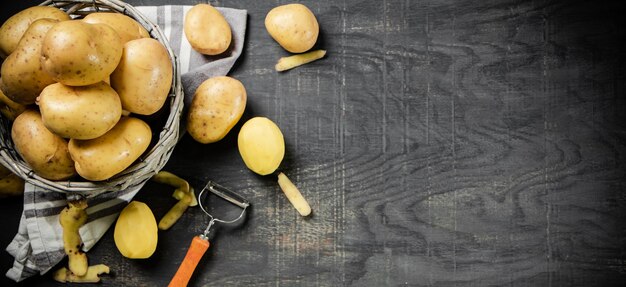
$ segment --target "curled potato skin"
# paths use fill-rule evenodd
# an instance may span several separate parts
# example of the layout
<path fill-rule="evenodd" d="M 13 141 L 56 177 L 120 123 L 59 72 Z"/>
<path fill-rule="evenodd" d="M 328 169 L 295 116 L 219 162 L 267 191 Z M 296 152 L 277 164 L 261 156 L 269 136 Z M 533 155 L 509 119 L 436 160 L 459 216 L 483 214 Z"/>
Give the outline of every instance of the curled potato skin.
<path fill-rule="evenodd" d="M 85 210 L 87 206 L 86 200 L 68 201 L 68 206 L 64 208 L 59 216 L 59 221 L 63 229 L 64 252 L 68 255 L 68 262 L 69 270 L 77 276 L 83 276 L 87 273 L 88 267 L 87 255 L 81 250 L 82 246 L 82 241 L 79 232 L 79 228 L 84 225 L 87 219 L 87 214 Z"/>
<path fill-rule="evenodd" d="M 104 274 L 109 274 L 110 268 L 102 263 L 97 265 L 89 266 L 86 273 L 82 277 L 75 274 L 70 270 L 64 267 L 61 268 L 54 272 L 53 277 L 54 280 L 61 283 L 97 283 L 101 281 L 99 275 Z"/>
<path fill-rule="evenodd" d="M 177 222 L 191 204 L 191 195 L 187 193 L 187 195 L 180 199 L 163 217 L 159 222 L 157 227 L 161 230 L 168 230 L 173 224 Z"/>
<path fill-rule="evenodd" d="M 167 171 L 161 171 L 154 176 L 153 176 L 152 180 L 156 182 L 169 185 L 177 188 L 175 194 L 178 192 L 179 201 L 167 212 L 159 222 L 158 227 L 161 230 L 167 230 L 183 215 L 187 208 L 195 202 L 195 205 L 197 205 L 194 194 L 192 189 L 187 181 Z"/>

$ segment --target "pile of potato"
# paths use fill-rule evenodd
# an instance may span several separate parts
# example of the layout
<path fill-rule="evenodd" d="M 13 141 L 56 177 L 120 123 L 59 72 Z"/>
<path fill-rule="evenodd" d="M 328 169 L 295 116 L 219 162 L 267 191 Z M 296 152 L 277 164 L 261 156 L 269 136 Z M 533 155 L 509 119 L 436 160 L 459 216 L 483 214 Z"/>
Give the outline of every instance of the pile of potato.
<path fill-rule="evenodd" d="M 125 170 L 145 152 L 152 139 L 152 128 L 143 120 L 133 114 L 144 116 L 153 115 L 162 108 L 170 92 L 173 74 L 172 63 L 167 50 L 160 42 L 151 38 L 148 32 L 132 18 L 121 14 L 100 12 L 90 14 L 82 19 L 72 19 L 64 12 L 56 8 L 47 6 L 39 6 L 26 9 L 9 18 L 0 28 L 0 54 L 4 59 L 0 72 L 0 88 L 2 92 L 0 112 L 13 121 L 11 134 L 16 150 L 37 175 L 50 180 L 64 180 L 78 176 L 91 181 L 106 180 Z"/>

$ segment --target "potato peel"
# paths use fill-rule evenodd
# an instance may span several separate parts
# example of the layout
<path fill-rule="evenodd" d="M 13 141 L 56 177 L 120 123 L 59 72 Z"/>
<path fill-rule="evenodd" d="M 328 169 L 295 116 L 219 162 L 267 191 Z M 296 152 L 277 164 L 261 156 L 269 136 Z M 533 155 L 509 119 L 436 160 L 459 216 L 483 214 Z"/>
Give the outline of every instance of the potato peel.
<path fill-rule="evenodd" d="M 177 200 L 181 200 L 186 194 L 186 193 L 183 189 L 179 188 L 178 188 L 173 192 L 172 197 L 175 198 Z M 195 195 L 195 191 L 193 187 L 190 187 L 189 192 L 192 197 L 192 200 L 189 206 L 192 207 L 194 207 L 198 205 L 198 202 Z"/>
<path fill-rule="evenodd" d="M 191 202 L 191 197 L 188 193 L 187 195 L 180 199 L 163 217 L 159 222 L 157 227 L 161 230 L 168 230 L 172 225 L 178 221 L 178 220 L 184 213 L 189 206 Z"/>
<path fill-rule="evenodd" d="M 69 282 L 70 283 L 97 283 L 101 281 L 99 275 L 104 274 L 109 274 L 110 268 L 102 263 L 97 265 L 89 266 L 85 275 L 83 276 L 78 276 L 70 271 L 68 268 L 63 267 L 54 272 L 53 279 L 58 282 L 63 283 Z"/>
<path fill-rule="evenodd" d="M 322 58 L 326 55 L 326 50 L 317 50 L 311 51 L 306 53 L 294 55 L 293 56 L 285 57 L 280 58 L 278 62 L 275 67 L 276 71 L 284 71 L 306 64 Z"/>
<path fill-rule="evenodd" d="M 72 201 L 68 202 L 68 206 L 62 210 L 59 216 L 59 221 L 63 229 L 64 252 L 68 255 L 68 262 L 69 270 L 74 274 L 78 276 L 82 276 L 86 274 L 88 270 L 88 262 L 86 254 L 81 250 L 82 246 L 82 241 L 79 232 L 79 228 L 84 225 L 87 219 L 87 214 L 85 210 L 87 207 L 87 202 L 84 200 Z"/>
<path fill-rule="evenodd" d="M 197 205 L 194 192 L 187 181 L 167 171 L 161 171 L 151 178 L 156 182 L 169 185 L 176 188 L 172 196 L 179 200 L 161 219 L 158 224 L 158 228 L 161 230 L 167 230 L 181 217 L 189 206 Z"/>
<path fill-rule="evenodd" d="M 278 176 L 278 183 L 280 187 L 290 202 L 299 213 L 302 216 L 307 216 L 311 214 L 311 210 L 310 206 L 306 200 L 302 195 L 298 189 L 289 179 L 288 177 L 281 172 Z"/>

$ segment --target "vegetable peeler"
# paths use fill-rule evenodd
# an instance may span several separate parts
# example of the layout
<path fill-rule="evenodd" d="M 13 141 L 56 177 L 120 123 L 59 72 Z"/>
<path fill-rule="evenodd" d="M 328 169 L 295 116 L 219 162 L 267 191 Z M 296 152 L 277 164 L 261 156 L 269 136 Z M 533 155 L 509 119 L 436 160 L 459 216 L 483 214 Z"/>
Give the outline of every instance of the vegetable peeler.
<path fill-rule="evenodd" d="M 246 211 L 250 204 L 247 200 L 238 194 L 210 180 L 204 187 L 198 195 L 198 204 L 203 212 L 208 216 L 209 222 L 203 233 L 194 237 L 192 241 L 185 257 L 176 273 L 168 285 L 170 287 L 182 287 L 187 285 L 197 265 L 210 245 L 209 240 L 209 234 L 214 223 L 228 224 L 232 224 L 243 218 Z M 238 217 L 231 220 L 223 220 L 215 217 L 208 212 L 203 203 L 203 196 L 206 197 L 206 190 L 241 208 L 242 210 Z"/>

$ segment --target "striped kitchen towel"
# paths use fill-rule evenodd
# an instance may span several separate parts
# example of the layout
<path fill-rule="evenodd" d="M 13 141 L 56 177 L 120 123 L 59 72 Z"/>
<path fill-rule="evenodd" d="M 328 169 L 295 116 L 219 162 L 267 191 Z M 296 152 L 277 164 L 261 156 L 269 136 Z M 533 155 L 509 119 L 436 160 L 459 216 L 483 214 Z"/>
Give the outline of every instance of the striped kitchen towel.
<path fill-rule="evenodd" d="M 17 234 L 6 250 L 15 258 L 13 267 L 7 271 L 6 276 L 18 282 L 35 275 L 47 273 L 65 257 L 63 249 L 62 230 L 58 220 L 58 214 L 66 205 L 67 195 L 48 191 L 26 183 L 24 195 L 24 207 Z M 185 97 L 185 105 L 189 104 L 196 88 L 205 80 L 211 77 L 227 74 L 242 53 L 247 19 L 247 11 L 227 8 L 217 8 L 224 16 L 232 29 L 232 42 L 230 50 L 219 56 L 204 56 L 194 51 L 184 36 L 183 29 L 184 16 L 191 6 L 155 6 L 135 7 L 143 14 L 162 29 L 179 60 Z M 84 243 L 83 249 L 87 251 L 94 246 L 112 224 L 121 210 L 137 193 L 142 188 L 140 186 L 132 189 L 113 193 L 106 193 L 88 199 L 88 222 L 78 230 Z"/>

